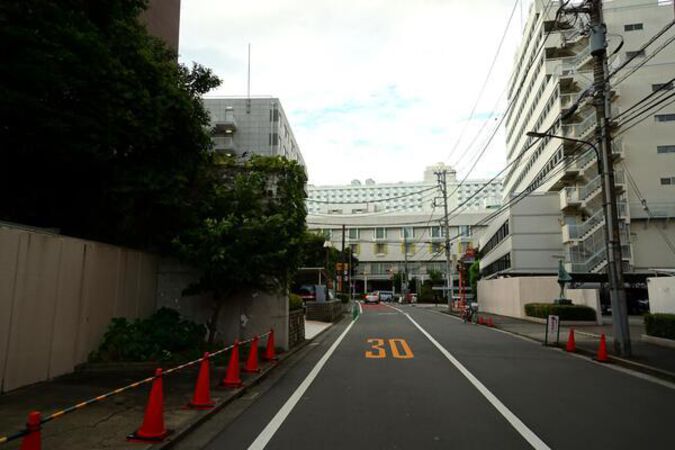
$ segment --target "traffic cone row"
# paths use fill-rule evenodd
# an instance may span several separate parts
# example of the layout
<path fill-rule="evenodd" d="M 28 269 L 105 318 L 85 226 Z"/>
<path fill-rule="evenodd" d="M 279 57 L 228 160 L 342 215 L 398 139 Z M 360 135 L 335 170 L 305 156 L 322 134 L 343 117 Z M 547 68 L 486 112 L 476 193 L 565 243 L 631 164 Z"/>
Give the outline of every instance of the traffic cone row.
<path fill-rule="evenodd" d="M 161 368 L 157 368 L 155 372 L 141 427 L 127 437 L 128 440 L 138 442 L 159 442 L 172 432 L 165 427 L 164 416 L 163 375 Z M 193 396 L 187 407 L 194 409 L 209 409 L 215 405 L 210 395 L 210 355 L 207 351 L 202 358 Z M 20 450 L 41 450 L 41 413 L 33 410 L 28 416 L 26 427 L 26 433 L 21 442 Z M 239 367 L 239 341 L 235 340 L 226 374 L 220 385 L 230 388 L 236 388 L 242 385 Z M 248 359 L 244 368 L 245 372 L 258 372 L 258 349 L 259 337 L 255 336 L 252 340 Z M 268 338 L 264 358 L 270 362 L 276 359 L 274 344 L 274 333 L 272 329 Z"/>
<path fill-rule="evenodd" d="M 484 317 L 480 316 L 478 318 L 478 324 L 480 325 L 484 325 L 490 327 L 494 327 L 494 323 L 493 320 L 491 316 L 486 319 Z"/>

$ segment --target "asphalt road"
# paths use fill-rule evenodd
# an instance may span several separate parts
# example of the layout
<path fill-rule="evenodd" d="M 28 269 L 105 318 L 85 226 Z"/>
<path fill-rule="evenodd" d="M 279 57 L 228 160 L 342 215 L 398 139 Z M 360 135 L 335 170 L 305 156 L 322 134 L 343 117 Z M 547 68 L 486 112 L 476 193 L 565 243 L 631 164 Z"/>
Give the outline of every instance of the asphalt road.
<path fill-rule="evenodd" d="M 426 448 L 517 449 L 523 448 L 600 449 L 675 448 L 672 426 L 675 422 L 675 390 L 672 385 L 660 384 L 485 327 L 465 324 L 447 315 L 410 306 L 395 309 L 384 305 L 364 306 L 364 312 L 356 322 L 344 322 L 332 329 L 237 415 L 223 423 L 222 429 L 205 448 L 218 449 L 268 448 L 273 449 L 363 449 L 367 448 L 418 449 Z"/>

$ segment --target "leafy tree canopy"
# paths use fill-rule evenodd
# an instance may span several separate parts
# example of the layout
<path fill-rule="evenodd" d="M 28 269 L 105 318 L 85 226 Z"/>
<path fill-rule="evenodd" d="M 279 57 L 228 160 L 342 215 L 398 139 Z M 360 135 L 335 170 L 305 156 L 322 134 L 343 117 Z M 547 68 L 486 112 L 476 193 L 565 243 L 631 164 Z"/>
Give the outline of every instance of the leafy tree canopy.
<path fill-rule="evenodd" d="M 0 67 L 0 142 L 2 161 L 0 165 L 0 219 L 59 229 L 68 234 L 155 249 L 170 241 L 177 231 L 197 220 L 201 187 L 200 172 L 210 164 L 208 118 L 199 97 L 221 83 L 210 71 L 198 65 L 188 68 L 177 64 L 175 53 L 161 41 L 149 35 L 137 16 L 146 6 L 146 0 L 109 0 L 96 2 L 84 0 L 4 0 L 0 6 L 0 48 L 4 59 Z"/>
<path fill-rule="evenodd" d="M 175 241 L 176 248 L 184 261 L 201 271 L 202 275 L 198 283 L 192 287 L 192 291 L 213 293 L 214 307 L 209 326 L 210 331 L 209 340 L 213 340 L 218 316 L 222 305 L 231 294 L 247 287 L 258 287 L 270 290 L 286 288 L 293 274 L 301 264 L 302 250 L 304 243 L 306 210 L 304 201 L 306 177 L 304 170 L 297 162 L 278 157 L 255 156 L 241 165 L 230 159 L 224 159 L 218 167 L 214 166 L 212 173 L 223 180 L 219 183 L 214 183 L 207 202 L 209 206 L 201 223 L 181 233 Z"/>

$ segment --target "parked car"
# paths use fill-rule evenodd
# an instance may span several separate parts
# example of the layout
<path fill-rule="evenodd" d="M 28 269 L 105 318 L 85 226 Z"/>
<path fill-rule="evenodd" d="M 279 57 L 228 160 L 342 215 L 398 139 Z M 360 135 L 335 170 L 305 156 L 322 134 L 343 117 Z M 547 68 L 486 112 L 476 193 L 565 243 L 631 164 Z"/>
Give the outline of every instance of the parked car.
<path fill-rule="evenodd" d="M 364 300 L 366 304 L 371 303 L 379 304 L 380 302 L 380 296 L 378 291 L 374 291 L 376 292 L 372 292 L 365 295 Z"/>
<path fill-rule="evenodd" d="M 384 302 L 389 302 L 393 301 L 394 297 L 394 295 L 393 291 L 379 291 L 380 296 L 380 300 Z"/>

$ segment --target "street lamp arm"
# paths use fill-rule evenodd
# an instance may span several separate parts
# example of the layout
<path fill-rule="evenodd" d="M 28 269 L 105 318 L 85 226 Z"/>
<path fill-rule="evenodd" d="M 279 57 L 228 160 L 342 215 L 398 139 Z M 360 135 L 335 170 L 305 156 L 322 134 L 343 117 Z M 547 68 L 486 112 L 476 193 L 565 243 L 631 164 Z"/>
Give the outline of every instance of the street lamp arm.
<path fill-rule="evenodd" d="M 542 138 L 546 137 L 555 138 L 559 139 L 588 145 L 592 148 L 595 154 L 598 161 L 598 167 L 600 167 L 601 159 L 599 151 L 596 145 L 590 141 L 581 140 L 573 138 L 557 135 L 546 133 L 542 133 L 534 131 L 530 131 L 525 134 L 530 137 Z"/>

